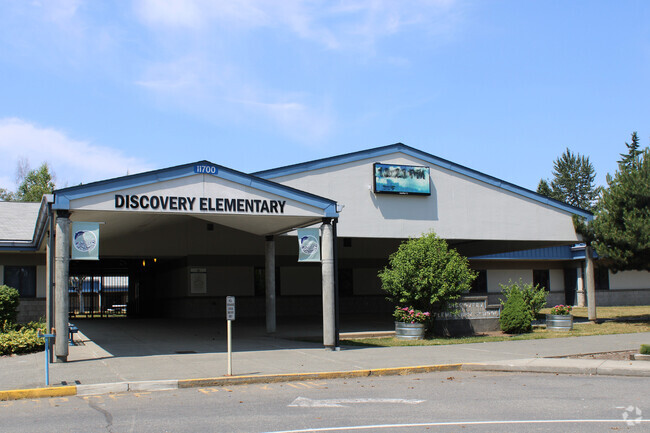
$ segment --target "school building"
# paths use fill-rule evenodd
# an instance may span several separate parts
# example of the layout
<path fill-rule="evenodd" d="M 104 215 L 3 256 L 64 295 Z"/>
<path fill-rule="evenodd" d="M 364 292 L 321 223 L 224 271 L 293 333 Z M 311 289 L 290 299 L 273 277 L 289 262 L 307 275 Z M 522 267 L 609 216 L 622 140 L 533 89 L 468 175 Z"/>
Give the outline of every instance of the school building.
<path fill-rule="evenodd" d="M 17 288 L 21 293 L 20 320 L 46 317 L 59 335 L 66 335 L 70 311 L 121 311 L 132 317 L 208 318 L 225 316 L 225 296 L 237 296 L 237 317 L 265 317 L 267 332 L 274 332 L 278 315 L 323 316 L 323 345 L 334 348 L 338 340 L 338 317 L 353 313 L 391 314 L 394 307 L 385 300 L 377 274 L 387 263 L 388 257 L 404 240 L 433 231 L 470 260 L 470 264 L 479 274 L 471 293 L 485 295 L 490 303 L 496 303 L 503 283 L 520 280 L 541 284 L 550 291 L 549 303 L 583 304 L 588 286 L 593 280 L 598 305 L 650 304 L 650 272 L 610 272 L 587 254 L 572 223 L 573 214 L 592 219 L 591 213 L 403 144 L 400 143 L 253 173 L 244 173 L 207 161 L 203 161 L 56 190 L 40 203 L 0 202 L 0 282 Z M 319 228 L 320 261 L 298 262 L 299 241 L 296 229 Z M 66 361 L 68 348 L 57 335 L 56 359 Z"/>

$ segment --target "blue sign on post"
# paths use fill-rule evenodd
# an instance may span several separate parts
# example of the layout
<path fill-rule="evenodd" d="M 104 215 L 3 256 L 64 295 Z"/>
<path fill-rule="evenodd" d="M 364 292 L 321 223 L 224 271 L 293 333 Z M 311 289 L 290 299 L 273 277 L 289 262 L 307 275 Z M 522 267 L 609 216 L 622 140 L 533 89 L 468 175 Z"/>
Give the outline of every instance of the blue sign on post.
<path fill-rule="evenodd" d="M 45 382 L 46 386 L 49 386 L 49 363 L 50 357 L 49 353 L 50 349 L 50 339 L 55 338 L 55 334 L 42 334 L 39 329 L 37 336 L 45 339 Z"/>

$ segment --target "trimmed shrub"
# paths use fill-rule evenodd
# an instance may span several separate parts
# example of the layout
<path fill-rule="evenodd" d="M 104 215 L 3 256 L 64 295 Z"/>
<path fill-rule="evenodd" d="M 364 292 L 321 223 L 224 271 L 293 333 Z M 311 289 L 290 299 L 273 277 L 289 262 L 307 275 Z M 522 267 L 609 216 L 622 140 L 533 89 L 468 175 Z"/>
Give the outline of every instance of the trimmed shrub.
<path fill-rule="evenodd" d="M 642 344 L 639 351 L 640 354 L 649 355 L 650 355 L 650 344 Z"/>
<path fill-rule="evenodd" d="M 521 279 L 517 282 L 509 281 L 508 285 L 500 284 L 503 294 L 507 300 L 513 291 L 519 291 L 523 297 L 525 303 L 528 307 L 533 316 L 533 320 L 538 315 L 540 310 L 546 306 L 548 292 L 544 288 L 538 285 L 534 286 L 530 283 L 525 284 Z M 505 301 L 501 300 L 501 304 L 504 305 Z"/>
<path fill-rule="evenodd" d="M 19 292 L 15 289 L 5 285 L 0 285 L 0 327 L 4 328 L 6 325 L 10 325 L 16 322 L 17 310 L 19 303 Z"/>
<path fill-rule="evenodd" d="M 511 334 L 519 334 L 529 332 L 532 330 L 532 325 L 533 315 L 526 303 L 520 290 L 513 290 L 506 301 L 501 312 L 499 320 L 501 329 L 503 332 Z"/>
<path fill-rule="evenodd" d="M 36 352 L 44 350 L 44 339 L 37 337 L 37 330 L 31 327 L 23 327 L 19 330 L 13 330 L 0 334 L 0 355 L 21 354 Z"/>
<path fill-rule="evenodd" d="M 476 273 L 469 268 L 468 260 L 453 249 L 449 248 L 446 242 L 431 232 L 418 238 L 412 238 L 401 244 L 396 252 L 389 256 L 389 265 L 377 274 L 382 282 L 382 289 L 388 294 L 387 299 L 397 306 L 410 306 L 415 309 L 424 312 L 430 312 L 432 318 L 438 313 L 452 310 L 463 293 L 469 291 L 472 282 L 476 277 Z"/>

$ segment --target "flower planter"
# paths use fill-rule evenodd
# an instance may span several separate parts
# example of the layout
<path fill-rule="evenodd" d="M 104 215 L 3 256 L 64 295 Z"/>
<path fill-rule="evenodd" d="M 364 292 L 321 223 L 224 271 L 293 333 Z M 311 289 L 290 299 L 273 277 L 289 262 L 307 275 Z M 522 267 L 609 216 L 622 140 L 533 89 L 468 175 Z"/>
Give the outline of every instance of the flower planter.
<path fill-rule="evenodd" d="M 546 330 L 563 331 L 569 331 L 573 329 L 573 316 L 569 314 L 570 315 L 560 315 L 546 314 Z"/>
<path fill-rule="evenodd" d="M 395 322 L 396 338 L 404 340 L 420 340 L 424 338 L 425 326 L 423 323 L 415 323 Z"/>

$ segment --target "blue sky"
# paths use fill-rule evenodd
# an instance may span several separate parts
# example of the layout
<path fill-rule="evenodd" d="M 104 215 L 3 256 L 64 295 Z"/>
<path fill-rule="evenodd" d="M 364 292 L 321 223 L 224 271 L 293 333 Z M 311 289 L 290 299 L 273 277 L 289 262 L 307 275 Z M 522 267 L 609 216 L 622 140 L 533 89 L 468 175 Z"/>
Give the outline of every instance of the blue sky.
<path fill-rule="evenodd" d="M 650 1 L 489 1 L 440 0 L 406 1 L 354 0 L 343 1 L 245 0 L 234 2 L 203 0 L 126 0 L 121 2 L 69 0 L 0 0 L 0 187 L 15 189 L 14 176 L 18 158 L 27 158 L 33 168 L 48 160 L 56 174 L 58 187 L 206 159 L 246 173 L 399 142 L 533 190 L 541 177 L 551 177 L 552 161 L 567 148 L 590 157 L 600 182 L 612 171 L 632 132 L 637 130 L 644 146 L 650 144 Z"/>

